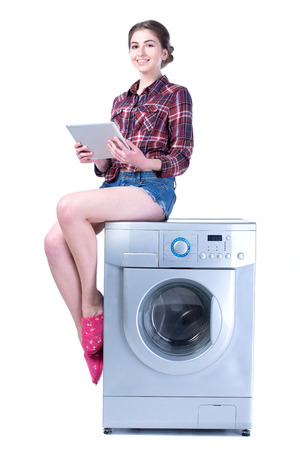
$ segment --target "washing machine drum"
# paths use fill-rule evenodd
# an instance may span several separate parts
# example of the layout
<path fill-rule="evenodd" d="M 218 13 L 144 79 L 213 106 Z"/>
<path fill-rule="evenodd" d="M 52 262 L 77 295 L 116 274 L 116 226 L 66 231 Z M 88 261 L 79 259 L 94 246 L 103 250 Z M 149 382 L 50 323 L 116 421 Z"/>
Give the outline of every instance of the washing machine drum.
<path fill-rule="evenodd" d="M 142 327 L 148 339 L 151 343 L 165 354 L 177 356 L 185 356 L 190 355 L 206 347 L 210 341 L 210 321 L 211 297 L 207 291 L 190 284 L 183 284 L 182 281 L 179 283 L 174 282 L 164 286 L 152 293 L 144 304 L 144 309 L 142 317 Z"/>
<path fill-rule="evenodd" d="M 131 349 L 140 360 L 149 367 L 162 373 L 177 375 L 184 375 L 198 372 L 214 364 L 224 352 L 229 344 L 234 326 L 235 284 L 235 270 L 225 270 L 164 269 L 148 269 L 124 268 L 123 281 L 123 327 L 126 339 Z"/>

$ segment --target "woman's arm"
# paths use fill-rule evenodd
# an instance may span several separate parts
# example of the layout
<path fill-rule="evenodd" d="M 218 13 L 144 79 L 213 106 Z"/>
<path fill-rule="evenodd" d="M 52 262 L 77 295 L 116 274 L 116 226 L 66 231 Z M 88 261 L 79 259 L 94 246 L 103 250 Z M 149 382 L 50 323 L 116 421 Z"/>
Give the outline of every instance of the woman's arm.
<path fill-rule="evenodd" d="M 108 170 L 109 166 L 109 162 L 106 158 L 105 160 L 94 160 L 92 161 L 96 164 L 95 165 L 99 171 L 99 172 L 104 173 Z"/>
<path fill-rule="evenodd" d="M 168 124 L 170 148 L 170 152 L 160 157 L 162 165 L 160 171 L 154 173 L 159 177 L 172 177 L 180 175 L 186 171 L 189 165 L 193 149 L 193 137 L 192 114 L 192 100 L 187 88 L 182 87 L 174 93 L 168 116 Z"/>

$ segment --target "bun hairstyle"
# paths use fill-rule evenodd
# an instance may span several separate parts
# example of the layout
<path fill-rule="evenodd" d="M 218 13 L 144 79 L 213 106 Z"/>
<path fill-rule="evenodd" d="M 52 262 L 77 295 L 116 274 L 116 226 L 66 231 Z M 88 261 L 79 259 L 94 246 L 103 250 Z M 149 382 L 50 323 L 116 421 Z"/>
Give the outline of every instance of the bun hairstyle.
<path fill-rule="evenodd" d="M 130 45 L 131 39 L 134 33 L 138 30 L 147 29 L 151 31 L 155 34 L 159 41 L 161 45 L 162 49 L 166 49 L 168 52 L 168 56 L 166 60 L 162 61 L 161 67 L 163 68 L 167 65 L 172 62 L 174 58 L 172 54 L 174 50 L 174 47 L 170 45 L 170 36 L 168 31 L 165 26 L 158 22 L 153 20 L 149 20 L 141 22 L 134 25 L 130 30 L 128 34 L 128 45 L 130 50 Z"/>

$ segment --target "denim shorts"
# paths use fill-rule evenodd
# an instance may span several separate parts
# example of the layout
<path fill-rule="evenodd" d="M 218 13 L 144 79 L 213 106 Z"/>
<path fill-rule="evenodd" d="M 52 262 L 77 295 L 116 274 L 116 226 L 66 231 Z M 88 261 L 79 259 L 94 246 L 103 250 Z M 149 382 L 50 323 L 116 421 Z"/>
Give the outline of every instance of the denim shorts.
<path fill-rule="evenodd" d="M 158 178 L 152 171 L 146 172 L 120 172 L 112 182 L 104 182 L 99 188 L 105 188 L 123 186 L 134 186 L 141 189 L 151 196 L 151 198 L 161 206 L 164 212 L 166 219 L 168 219 L 176 201 L 176 196 L 175 191 L 176 183 L 174 177 L 170 177 Z"/>

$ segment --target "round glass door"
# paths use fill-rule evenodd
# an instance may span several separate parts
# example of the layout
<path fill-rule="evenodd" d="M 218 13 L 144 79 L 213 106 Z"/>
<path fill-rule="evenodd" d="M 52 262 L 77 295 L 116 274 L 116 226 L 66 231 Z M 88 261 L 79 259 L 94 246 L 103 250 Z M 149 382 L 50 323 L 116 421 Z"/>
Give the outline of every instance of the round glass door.
<path fill-rule="evenodd" d="M 150 349 L 166 358 L 174 359 L 174 357 L 189 357 L 196 354 L 198 355 L 206 351 L 211 344 L 210 339 L 210 318 L 212 294 L 204 287 L 195 283 L 177 279 L 177 280 L 159 286 L 150 291 L 140 306 L 139 319 L 139 324 L 140 332 Z"/>

